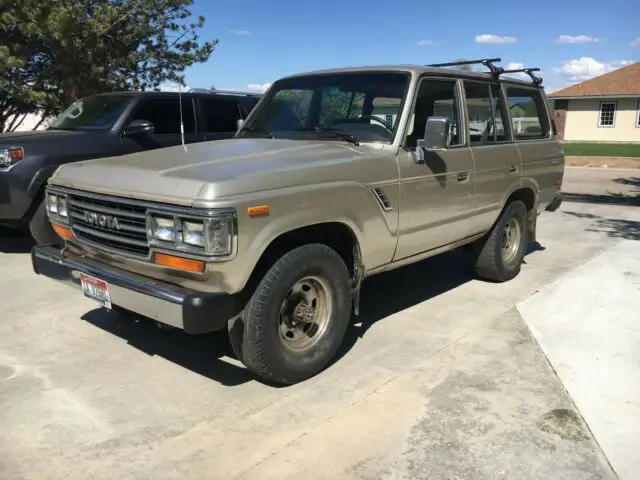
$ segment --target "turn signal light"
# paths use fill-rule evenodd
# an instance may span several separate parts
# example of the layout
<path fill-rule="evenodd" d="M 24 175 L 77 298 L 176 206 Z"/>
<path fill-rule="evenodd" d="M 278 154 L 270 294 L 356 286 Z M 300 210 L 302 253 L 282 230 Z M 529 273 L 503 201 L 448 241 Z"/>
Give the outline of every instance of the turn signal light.
<path fill-rule="evenodd" d="M 190 272 L 199 273 L 203 273 L 205 269 L 205 261 L 189 259 L 177 256 L 161 253 L 156 253 L 154 259 L 154 263 L 158 265 Z"/>
<path fill-rule="evenodd" d="M 72 240 L 73 238 L 73 234 L 70 228 L 62 226 L 58 224 L 52 224 L 52 226 L 54 230 L 60 237 L 65 239 L 68 240 Z"/>

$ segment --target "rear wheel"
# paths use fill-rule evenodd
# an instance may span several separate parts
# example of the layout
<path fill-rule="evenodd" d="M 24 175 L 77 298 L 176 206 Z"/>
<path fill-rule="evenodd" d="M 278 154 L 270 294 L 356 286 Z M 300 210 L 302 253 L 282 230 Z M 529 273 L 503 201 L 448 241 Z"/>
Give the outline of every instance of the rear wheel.
<path fill-rule="evenodd" d="M 527 247 L 529 235 L 528 214 L 526 207 L 522 201 L 517 200 L 508 204 L 488 235 L 480 240 L 473 246 L 475 269 L 478 276 L 488 280 L 500 282 L 511 280 L 519 274 Z"/>
<path fill-rule="evenodd" d="M 262 279 L 241 315 L 229 323 L 230 342 L 236 356 L 253 372 L 265 380 L 283 384 L 293 384 L 309 378 L 323 370 L 333 358 L 342 342 L 349 322 L 351 309 L 351 296 L 349 272 L 343 260 L 334 250 L 323 244 L 309 244 L 297 248 L 287 253 L 277 260 Z"/>

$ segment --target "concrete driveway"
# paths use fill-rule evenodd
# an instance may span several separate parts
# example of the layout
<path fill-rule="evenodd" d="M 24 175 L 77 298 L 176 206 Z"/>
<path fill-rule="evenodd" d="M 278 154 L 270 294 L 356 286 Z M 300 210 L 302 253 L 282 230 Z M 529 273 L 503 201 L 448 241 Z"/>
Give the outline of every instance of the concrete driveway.
<path fill-rule="evenodd" d="M 32 274 L 26 239 L 18 237 L 3 238 L 0 251 L 0 479 L 143 479 L 429 478 L 534 478 L 585 479 L 616 478 L 613 470 L 517 309 L 518 304 L 624 241 L 640 244 L 638 207 L 577 201 L 540 218 L 538 244 L 533 245 L 520 276 L 507 284 L 482 283 L 471 278 L 456 255 L 445 255 L 368 280 L 363 292 L 363 313 L 351 330 L 340 359 L 318 377 L 293 387 L 275 388 L 256 381 L 231 357 L 225 335 L 189 336 L 156 328 L 144 322 L 134 323 L 98 308 L 75 291 Z M 570 179 L 578 170 L 567 170 L 567 186 L 574 189 L 582 181 Z"/>

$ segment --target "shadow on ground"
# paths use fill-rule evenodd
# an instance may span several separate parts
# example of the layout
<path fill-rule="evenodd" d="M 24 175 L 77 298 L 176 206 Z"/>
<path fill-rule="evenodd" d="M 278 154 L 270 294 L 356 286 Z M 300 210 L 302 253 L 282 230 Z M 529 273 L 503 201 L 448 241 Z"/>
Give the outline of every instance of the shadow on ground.
<path fill-rule="evenodd" d="M 640 206 L 640 177 L 630 177 L 628 178 L 618 178 L 613 180 L 614 183 L 627 187 L 624 192 L 607 192 L 603 194 L 577 193 L 567 192 L 563 192 L 563 197 L 565 202 L 587 203 L 621 205 Z"/>
<path fill-rule="evenodd" d="M 333 363 L 338 361 L 351 350 L 353 346 L 376 322 L 415 305 L 432 299 L 473 279 L 474 275 L 464 257 L 455 253 L 447 253 L 390 272 L 377 275 L 366 280 L 362 290 L 359 316 L 353 319 L 342 346 Z M 233 356 L 225 331 L 202 335 L 189 335 L 179 330 L 167 330 L 158 328 L 154 323 L 146 319 L 133 319 L 102 309 L 96 309 L 86 314 L 83 319 L 104 330 L 125 340 L 132 346 L 150 355 L 157 355 L 201 375 L 227 386 L 236 386 L 255 379 L 247 370 L 221 358 Z M 528 254 L 545 249 L 537 242 L 529 246 Z"/>
<path fill-rule="evenodd" d="M 29 253 L 34 244 L 33 239 L 24 231 L 0 227 L 0 253 L 14 254 L 18 253 Z"/>
<path fill-rule="evenodd" d="M 592 220 L 592 224 L 584 231 L 591 232 L 603 233 L 612 238 L 617 238 L 631 240 L 640 240 L 640 221 L 623 219 L 607 218 L 593 214 L 568 211 L 563 211 L 563 213 L 578 218 L 587 219 Z"/>

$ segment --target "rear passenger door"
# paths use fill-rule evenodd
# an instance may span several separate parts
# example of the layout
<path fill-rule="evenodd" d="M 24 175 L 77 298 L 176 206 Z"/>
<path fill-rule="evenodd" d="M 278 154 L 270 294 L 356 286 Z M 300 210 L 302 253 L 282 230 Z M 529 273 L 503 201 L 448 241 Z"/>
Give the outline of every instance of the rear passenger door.
<path fill-rule="evenodd" d="M 214 140 L 228 139 L 234 136 L 237 130 L 237 120 L 246 118 L 237 97 L 231 96 L 215 95 L 199 97 L 199 101 L 203 131 L 207 141 Z"/>
<path fill-rule="evenodd" d="M 475 202 L 474 213 L 470 220 L 475 231 L 485 231 L 487 226 L 492 224 L 499 213 L 506 194 L 515 185 L 519 184 L 521 172 L 521 161 L 519 153 L 511 138 L 510 126 L 508 120 L 508 113 L 500 83 L 488 80 L 464 79 L 463 83 L 466 108 L 466 128 L 475 168 L 474 194 Z"/>
<path fill-rule="evenodd" d="M 522 180 L 540 191 L 542 202 L 548 201 L 559 189 L 564 167 L 564 158 L 561 144 L 557 142 L 553 133 L 552 122 L 549 110 L 538 88 L 511 84 L 504 85 L 511 116 L 512 127 L 514 140 L 522 158 Z"/>

